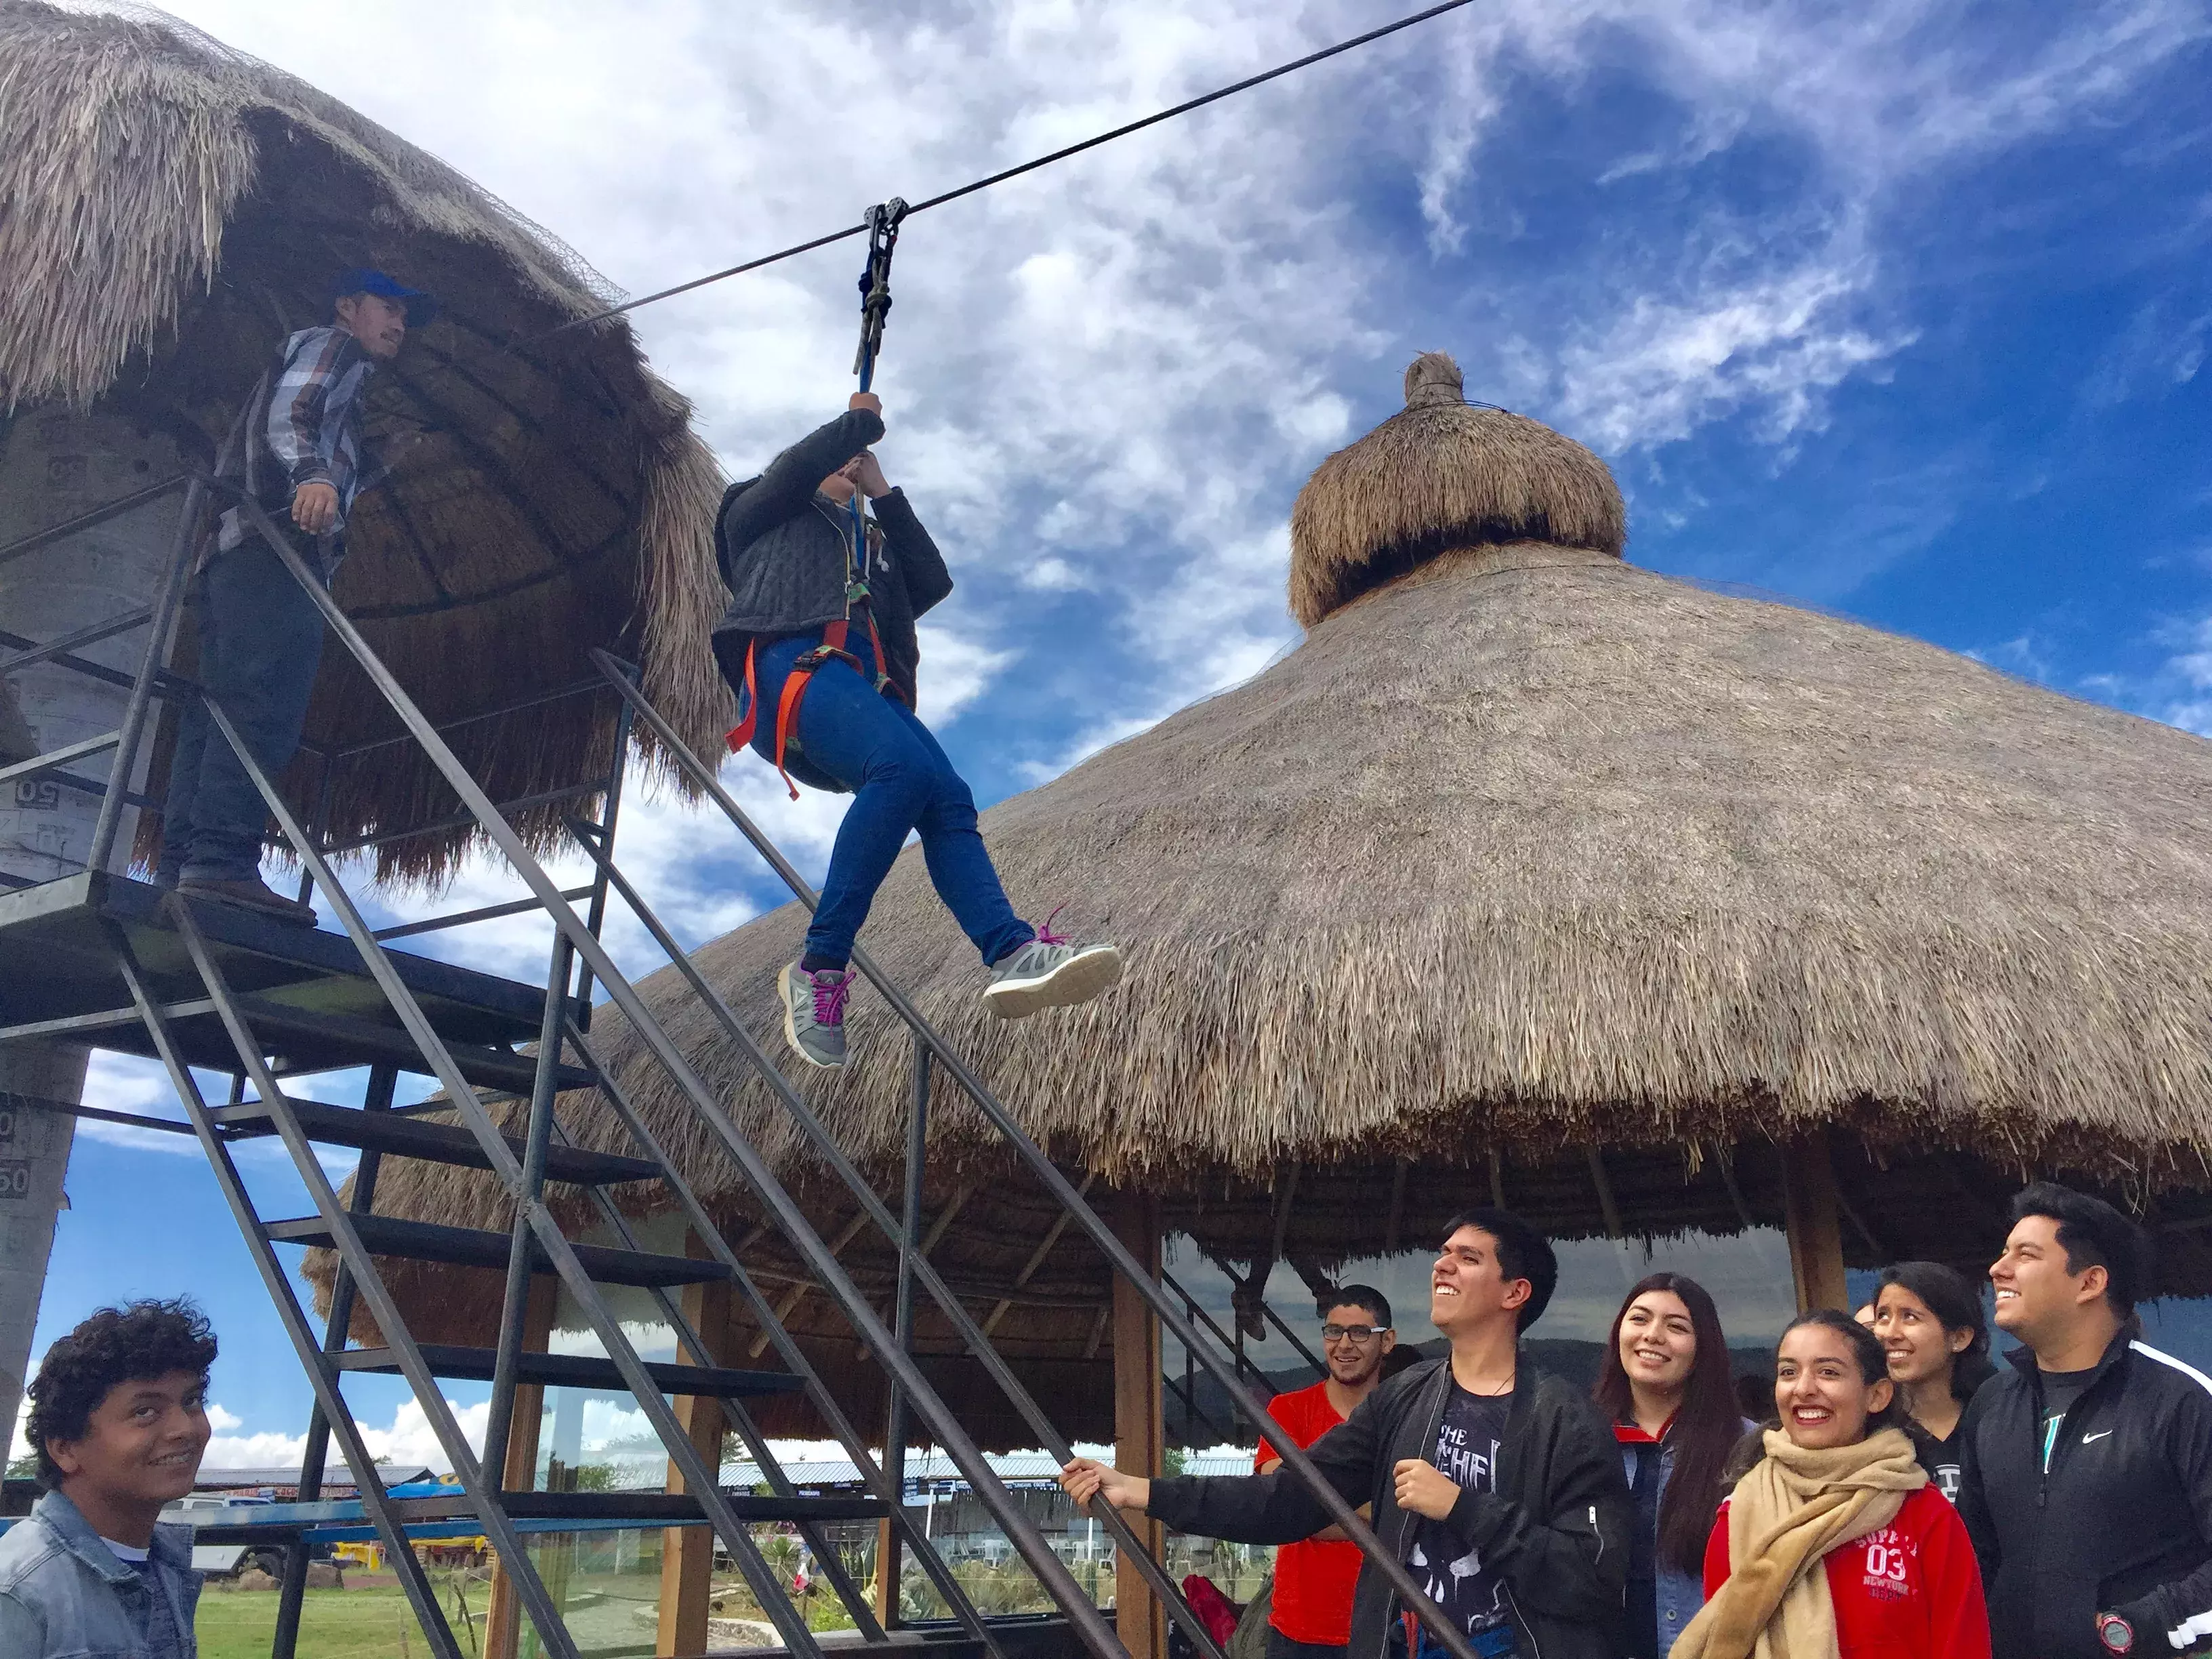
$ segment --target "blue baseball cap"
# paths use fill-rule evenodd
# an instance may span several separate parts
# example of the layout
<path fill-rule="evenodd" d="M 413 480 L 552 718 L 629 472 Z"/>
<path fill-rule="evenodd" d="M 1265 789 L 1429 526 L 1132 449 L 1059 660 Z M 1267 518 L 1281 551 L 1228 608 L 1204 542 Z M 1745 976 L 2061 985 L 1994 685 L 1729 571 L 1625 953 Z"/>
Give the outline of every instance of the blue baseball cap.
<path fill-rule="evenodd" d="M 331 286 L 331 302 L 350 295 L 366 293 L 406 303 L 410 329 L 425 327 L 438 314 L 438 301 L 428 292 L 406 287 L 385 272 L 371 268 L 354 268 L 340 272 Z"/>

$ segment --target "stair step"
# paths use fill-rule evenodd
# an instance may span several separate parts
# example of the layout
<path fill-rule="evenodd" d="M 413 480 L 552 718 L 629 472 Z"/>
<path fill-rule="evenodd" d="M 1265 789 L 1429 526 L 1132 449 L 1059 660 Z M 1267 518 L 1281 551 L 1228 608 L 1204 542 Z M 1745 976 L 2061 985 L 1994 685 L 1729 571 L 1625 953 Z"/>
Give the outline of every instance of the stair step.
<path fill-rule="evenodd" d="M 801 1378 L 788 1373 L 646 1362 L 645 1369 L 663 1393 L 678 1395 L 750 1397 L 793 1392 L 802 1387 Z M 592 1356 L 525 1352 L 519 1357 L 518 1382 L 612 1392 L 627 1392 L 627 1386 L 612 1360 Z M 419 1350 L 432 1372 L 441 1377 L 488 1382 L 495 1376 L 495 1349 L 426 1345 Z M 388 1349 L 349 1349 L 331 1357 L 340 1370 L 395 1374 L 400 1370 L 395 1352 Z"/>
<path fill-rule="evenodd" d="M 504 1271 L 509 1254 L 508 1234 L 371 1214 L 351 1218 L 365 1246 L 374 1255 Z M 573 1247 L 586 1272 L 598 1283 L 665 1287 L 724 1280 L 729 1271 L 719 1261 L 578 1244 Z M 315 1246 L 332 1243 L 330 1227 L 319 1216 L 264 1223 L 264 1233 L 275 1242 Z M 537 1271 L 549 1271 L 550 1263 L 533 1239 L 532 1261 Z"/>
<path fill-rule="evenodd" d="M 427 1073 L 428 1063 L 406 1033 L 398 1027 L 348 1015 L 304 1010 L 258 998 L 240 997 L 240 1009 L 255 1033 L 295 1072 L 385 1062 L 416 1073 Z M 532 1055 L 448 1040 L 447 1045 L 462 1076 L 471 1084 L 527 1097 L 533 1087 L 537 1066 Z M 595 1080 L 591 1072 L 563 1064 L 557 1071 L 557 1086 L 564 1090 L 590 1087 Z"/>
<path fill-rule="evenodd" d="M 680 1493 L 595 1492 L 507 1492 L 502 1505 L 525 1532 L 595 1529 L 629 1526 L 644 1528 L 705 1524 L 705 1515 L 696 1498 Z M 238 1520 L 217 1519 L 196 1524 L 196 1544 L 258 1545 L 288 1542 L 304 1531 L 335 1528 L 365 1531 L 369 1527 L 364 1505 L 357 1498 L 237 1507 Z M 763 1522 L 830 1522 L 881 1518 L 887 1506 L 864 1493 L 776 1498 L 732 1492 L 726 1498 L 741 1520 Z M 447 1496 L 392 1498 L 396 1518 L 411 1528 L 428 1523 L 447 1523 L 462 1535 L 470 1535 L 478 1522 L 472 1507 L 460 1487 Z"/>
<path fill-rule="evenodd" d="M 290 1103 L 301 1127 L 311 1140 L 471 1168 L 489 1169 L 490 1162 L 474 1136 L 465 1128 L 387 1111 L 372 1112 L 295 1099 Z M 659 1179 L 660 1169 L 649 1161 L 557 1146 L 549 1147 L 545 1170 L 549 1179 L 583 1185 L 607 1185 Z M 212 1115 L 218 1123 L 237 1129 L 275 1133 L 266 1103 L 255 1102 L 217 1109 Z M 526 1152 L 523 1140 L 509 1135 L 506 1142 L 519 1163 Z"/>

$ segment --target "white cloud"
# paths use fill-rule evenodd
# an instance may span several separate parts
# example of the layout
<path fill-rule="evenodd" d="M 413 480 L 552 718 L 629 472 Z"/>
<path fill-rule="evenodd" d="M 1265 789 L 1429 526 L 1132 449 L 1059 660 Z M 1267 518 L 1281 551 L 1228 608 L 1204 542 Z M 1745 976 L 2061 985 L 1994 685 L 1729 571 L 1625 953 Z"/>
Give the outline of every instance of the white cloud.
<path fill-rule="evenodd" d="M 410 1397 L 398 1403 L 390 1425 L 381 1427 L 355 1419 L 368 1454 L 380 1464 L 399 1468 L 427 1468 L 438 1475 L 451 1473 L 451 1463 L 419 1402 Z M 305 1435 L 264 1430 L 240 1435 L 231 1431 L 242 1425 L 234 1415 L 218 1407 L 210 1409 L 211 1421 L 219 1414 L 222 1419 L 202 1460 L 203 1470 L 296 1468 L 305 1454 Z M 480 1455 L 489 1409 L 488 1401 L 465 1407 L 451 1400 L 445 1401 L 471 1450 Z M 344 1461 L 334 1445 L 325 1465 L 329 1470 L 343 1469 Z"/>

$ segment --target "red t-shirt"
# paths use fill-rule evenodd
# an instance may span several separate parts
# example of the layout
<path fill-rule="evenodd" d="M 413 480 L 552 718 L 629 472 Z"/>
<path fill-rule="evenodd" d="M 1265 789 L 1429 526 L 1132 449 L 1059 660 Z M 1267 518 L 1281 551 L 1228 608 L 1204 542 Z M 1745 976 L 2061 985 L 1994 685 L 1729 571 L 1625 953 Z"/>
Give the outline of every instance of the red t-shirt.
<path fill-rule="evenodd" d="M 1838 1546 L 1824 1559 L 1837 1625 L 1839 1659 L 1990 1659 L 1991 1642 L 1978 1567 L 1964 1522 L 1932 1484 L 1912 1492 L 1891 1525 Z M 1724 1500 L 1709 1540 L 1705 1565 L 1705 1589 L 1709 1601 L 1729 1576 L 1729 1506 Z"/>
<path fill-rule="evenodd" d="M 1277 1551 L 1270 1625 L 1291 1641 L 1325 1645 L 1341 1645 L 1349 1643 L 1354 1588 L 1364 1558 L 1358 1546 L 1347 1540 L 1305 1541 L 1281 1545 Z M 1326 1382 L 1274 1396 L 1266 1409 L 1303 1450 L 1344 1420 L 1328 1399 Z M 1263 1441 L 1255 1457 L 1255 1474 L 1280 1461 Z"/>

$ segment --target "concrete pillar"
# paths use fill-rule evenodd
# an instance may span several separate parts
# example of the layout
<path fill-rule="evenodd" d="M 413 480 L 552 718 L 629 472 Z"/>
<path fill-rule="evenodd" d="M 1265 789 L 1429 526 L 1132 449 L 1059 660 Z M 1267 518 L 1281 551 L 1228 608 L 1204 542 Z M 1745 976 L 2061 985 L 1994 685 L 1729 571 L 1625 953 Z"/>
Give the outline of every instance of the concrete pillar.
<path fill-rule="evenodd" d="M 76 413 L 43 404 L 19 413 L 0 430 L 0 546 L 80 515 L 179 473 L 184 465 L 175 440 L 118 415 Z M 11 632 L 45 642 L 152 604 L 173 547 L 181 489 L 0 566 L 0 623 Z M 82 870 L 100 805 L 99 796 L 37 778 L 0 790 L 0 870 L 39 882 Z M 42 751 L 112 731 L 120 725 L 128 691 L 50 663 L 35 665 L 12 676 L 15 703 Z M 135 672 L 146 644 L 142 629 L 86 645 L 74 654 L 128 673 Z M 106 779 L 108 758 L 98 757 L 70 769 L 84 777 Z M 117 844 L 128 854 L 138 815 L 126 809 Z M 133 788 L 143 787 L 145 752 Z"/>
<path fill-rule="evenodd" d="M 74 1117 L 25 1103 L 23 1100 L 76 1102 L 81 1095 L 88 1059 L 87 1051 L 44 1044 L 0 1047 L 0 1431 L 12 1435 L 21 1395 L 33 1358 L 31 1350 L 73 1136 Z"/>
<path fill-rule="evenodd" d="M 73 1103 L 80 1099 L 88 1057 L 83 1049 L 20 1045 L 0 1050 L 0 1410 L 9 1430 L 27 1364 L 73 1134 L 74 1121 L 58 1113 L 9 1108 L 9 1095 Z M 125 416 L 38 405 L 0 423 L 0 546 L 97 508 L 177 474 L 183 465 L 175 440 Z M 181 490 L 0 566 L 0 627 L 43 643 L 152 603 L 173 544 Z M 100 797 L 40 777 L 0 787 L 0 872 L 36 883 L 77 872 L 88 853 Z M 0 688 L 0 743 L 39 753 L 118 728 L 128 692 L 49 663 L 22 669 Z M 143 628 L 83 647 L 76 654 L 127 672 L 135 672 L 147 639 Z M 121 822 L 115 868 L 126 867 L 138 814 L 127 809 Z M 81 776 L 106 778 L 105 757 L 70 769 Z M 131 787 L 143 789 L 145 753 Z"/>

